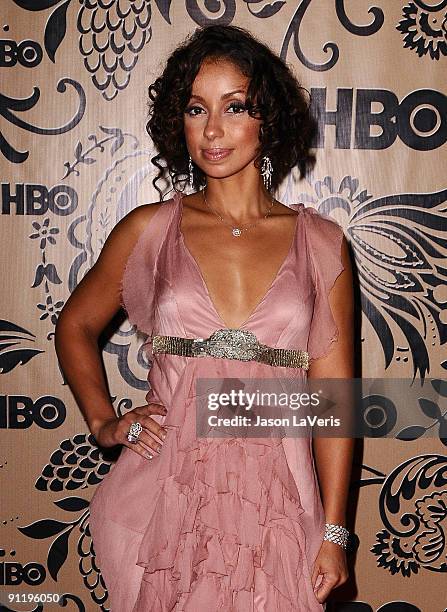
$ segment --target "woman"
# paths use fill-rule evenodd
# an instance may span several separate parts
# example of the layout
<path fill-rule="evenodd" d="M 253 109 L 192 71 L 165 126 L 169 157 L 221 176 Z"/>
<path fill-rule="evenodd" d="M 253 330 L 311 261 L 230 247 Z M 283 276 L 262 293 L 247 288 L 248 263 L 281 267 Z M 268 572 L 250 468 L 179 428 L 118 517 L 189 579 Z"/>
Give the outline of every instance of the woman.
<path fill-rule="evenodd" d="M 71 296 L 59 318 L 56 335 L 57 354 L 78 403 L 100 447 L 124 446 L 119 460 L 95 492 L 90 507 L 90 526 L 97 560 L 106 583 L 113 612 L 184 611 L 320 611 L 331 590 L 347 580 L 345 512 L 352 453 L 351 439 L 311 438 L 200 438 L 195 431 L 196 381 L 205 378 L 233 379 L 248 378 L 348 378 L 353 376 L 352 281 L 346 240 L 338 223 L 300 204 L 288 208 L 270 195 L 293 166 L 306 161 L 310 121 L 299 85 L 284 62 L 247 32 L 233 26 L 211 26 L 197 31 L 171 54 L 162 76 L 150 87 L 149 133 L 160 153 L 153 160 L 160 170 L 155 185 L 162 179 L 172 180 L 175 188 L 184 187 L 185 177 L 196 191 L 185 197 L 178 190 L 169 201 L 137 207 L 113 228 L 97 262 Z M 97 345 L 98 336 L 122 304 L 132 324 L 149 336 L 144 347 L 152 364 L 146 403 L 117 419 L 107 391 Z M 248 341 L 267 345 L 270 362 L 255 355 L 244 361 Z M 217 331 L 226 346 L 216 354 L 202 340 Z"/>

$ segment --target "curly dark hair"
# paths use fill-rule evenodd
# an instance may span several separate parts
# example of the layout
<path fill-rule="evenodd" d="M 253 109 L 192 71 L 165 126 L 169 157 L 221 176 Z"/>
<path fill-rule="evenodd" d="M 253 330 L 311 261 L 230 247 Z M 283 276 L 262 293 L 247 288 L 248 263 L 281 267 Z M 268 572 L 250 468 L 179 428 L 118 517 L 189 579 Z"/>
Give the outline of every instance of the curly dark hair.
<path fill-rule="evenodd" d="M 152 182 L 163 199 L 163 193 L 156 183 L 163 179 L 177 191 L 182 184 L 184 189 L 188 168 L 189 156 L 184 135 L 183 116 L 190 99 L 193 82 L 202 64 L 205 59 L 224 59 L 233 62 L 250 81 L 245 105 L 250 116 L 261 119 L 259 154 L 254 165 L 260 167 L 262 157 L 269 156 L 273 166 L 272 189 L 276 188 L 294 166 L 298 166 L 302 177 L 308 163 L 312 158 L 309 151 L 314 128 L 305 91 L 286 64 L 266 46 L 245 29 L 235 26 L 210 25 L 196 30 L 169 56 L 163 74 L 149 86 L 149 119 L 145 127 L 159 153 L 150 160 L 159 169 L 158 174 Z M 194 188 L 200 188 L 206 184 L 206 177 L 199 167 L 194 168 Z"/>

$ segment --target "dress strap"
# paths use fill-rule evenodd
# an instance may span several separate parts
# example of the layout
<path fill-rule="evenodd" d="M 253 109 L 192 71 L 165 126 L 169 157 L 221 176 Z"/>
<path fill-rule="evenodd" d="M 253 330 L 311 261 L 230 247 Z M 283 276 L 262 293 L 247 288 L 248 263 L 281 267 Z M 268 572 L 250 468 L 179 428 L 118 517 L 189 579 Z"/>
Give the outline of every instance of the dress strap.
<path fill-rule="evenodd" d="M 172 198 L 160 204 L 158 211 L 153 215 L 138 239 L 128 258 L 123 275 L 120 290 L 120 302 L 127 314 L 130 323 L 136 326 L 138 330 L 149 336 L 152 336 L 154 318 L 156 285 L 156 277 L 157 263 L 160 252 L 174 215 L 178 207 L 178 194 Z"/>

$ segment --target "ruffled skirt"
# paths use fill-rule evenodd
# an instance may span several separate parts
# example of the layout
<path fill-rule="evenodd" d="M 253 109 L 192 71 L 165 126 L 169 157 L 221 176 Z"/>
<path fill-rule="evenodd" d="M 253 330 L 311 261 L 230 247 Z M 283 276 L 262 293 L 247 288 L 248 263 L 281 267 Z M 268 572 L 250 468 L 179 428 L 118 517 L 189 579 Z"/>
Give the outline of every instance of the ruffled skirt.
<path fill-rule="evenodd" d="M 169 432 L 158 460 L 162 462 L 158 476 L 159 491 L 155 509 L 140 545 L 137 564 L 144 568 L 141 587 L 133 612 L 196 612 L 200 611 L 251 612 L 292 612 L 323 609 L 312 592 L 310 573 L 305 550 L 305 535 L 300 524 L 300 516 L 303 512 L 295 483 L 288 467 L 280 439 L 239 438 L 221 439 L 198 439 L 189 435 L 185 427 L 177 429 L 175 425 Z M 167 420 L 164 427 L 171 428 Z"/>
<path fill-rule="evenodd" d="M 154 416 L 168 431 L 161 454 L 149 462 L 125 447 L 117 463 L 98 488 L 92 500 L 90 523 L 97 560 L 109 592 L 109 602 L 112 612 L 320 612 L 326 608 L 317 601 L 311 583 L 311 563 L 323 537 L 324 523 L 319 504 L 310 502 L 317 496 L 312 463 L 305 444 L 297 445 L 297 464 L 302 471 L 306 507 L 305 511 L 280 438 L 196 437 L 196 409 L 192 383 L 198 372 L 186 368 L 168 403 L 150 392 L 146 399 L 171 406 L 166 418 Z M 308 513 L 314 507 L 316 515 Z"/>

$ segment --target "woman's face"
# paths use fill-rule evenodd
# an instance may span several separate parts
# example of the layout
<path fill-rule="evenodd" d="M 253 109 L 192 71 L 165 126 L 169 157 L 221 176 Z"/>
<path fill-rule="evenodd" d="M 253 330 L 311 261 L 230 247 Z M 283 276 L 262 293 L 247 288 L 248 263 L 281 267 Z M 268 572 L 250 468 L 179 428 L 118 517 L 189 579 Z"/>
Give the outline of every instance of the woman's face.
<path fill-rule="evenodd" d="M 225 178 L 241 172 L 254 172 L 259 174 L 253 163 L 258 153 L 260 144 L 259 139 L 260 120 L 250 117 L 244 107 L 249 80 L 234 64 L 226 60 L 204 61 L 193 83 L 190 99 L 184 114 L 184 130 L 187 147 L 193 160 L 209 178 Z"/>

